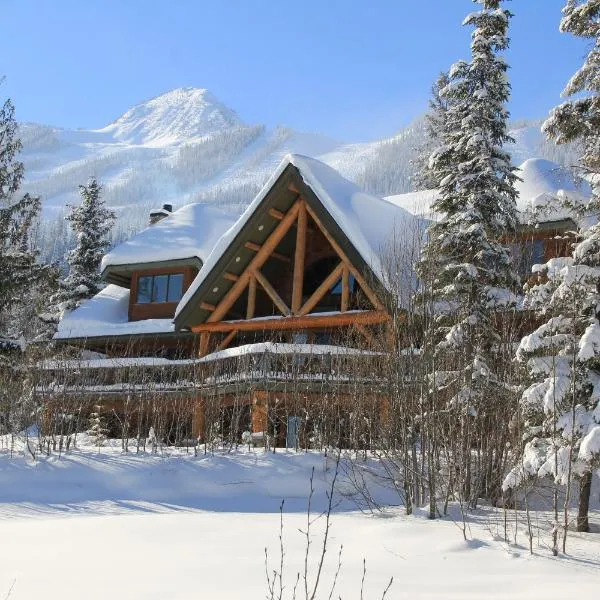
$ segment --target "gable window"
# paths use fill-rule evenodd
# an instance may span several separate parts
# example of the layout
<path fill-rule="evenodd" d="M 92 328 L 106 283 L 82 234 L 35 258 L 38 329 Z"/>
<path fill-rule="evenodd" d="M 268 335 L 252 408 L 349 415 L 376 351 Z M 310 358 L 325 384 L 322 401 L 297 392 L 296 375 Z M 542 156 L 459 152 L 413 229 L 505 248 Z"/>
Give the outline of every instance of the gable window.
<path fill-rule="evenodd" d="M 173 273 L 175 274 L 154 275 L 142 276 L 138 278 L 137 296 L 136 300 L 137 304 L 179 302 L 183 293 L 183 273 Z"/>
<path fill-rule="evenodd" d="M 330 289 L 330 294 L 335 295 L 342 295 L 342 279 L 340 278 L 336 284 Z M 351 272 L 349 278 L 349 288 L 353 293 L 355 290 L 355 280 L 354 276 Z"/>

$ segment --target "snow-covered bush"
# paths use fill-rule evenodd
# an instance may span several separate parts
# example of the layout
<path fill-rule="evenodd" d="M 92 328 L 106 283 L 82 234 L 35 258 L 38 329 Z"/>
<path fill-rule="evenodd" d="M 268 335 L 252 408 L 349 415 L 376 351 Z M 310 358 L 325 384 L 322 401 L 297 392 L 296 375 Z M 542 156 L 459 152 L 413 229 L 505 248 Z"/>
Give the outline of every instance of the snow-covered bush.
<path fill-rule="evenodd" d="M 95 405 L 92 413 L 90 413 L 89 422 L 89 429 L 86 431 L 90 439 L 95 445 L 99 447 L 103 446 L 107 439 L 108 430 L 105 425 L 105 421 L 101 405 Z"/>

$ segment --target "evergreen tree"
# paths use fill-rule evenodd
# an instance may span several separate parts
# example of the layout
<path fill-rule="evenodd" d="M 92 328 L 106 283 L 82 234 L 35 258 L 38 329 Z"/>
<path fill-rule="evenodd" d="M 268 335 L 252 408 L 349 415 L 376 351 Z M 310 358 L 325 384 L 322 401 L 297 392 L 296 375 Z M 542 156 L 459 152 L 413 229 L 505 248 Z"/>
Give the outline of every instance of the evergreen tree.
<path fill-rule="evenodd" d="M 510 253 L 500 240 L 516 227 L 515 183 L 517 179 L 508 154 L 502 148 L 511 139 L 507 132 L 508 113 L 505 107 L 510 95 L 506 62 L 497 54 L 509 47 L 507 32 L 511 13 L 501 7 L 502 0 L 473 0 L 484 7 L 465 19 L 464 24 L 473 26 L 470 62 L 461 61 L 454 64 L 449 73 L 449 83 L 438 93 L 447 103 L 440 146 L 432 153 L 429 164 L 434 181 L 439 181 L 439 196 L 432 208 L 442 217 L 428 229 L 428 238 L 417 270 L 424 287 L 420 300 L 433 306 L 434 318 L 426 336 L 425 350 L 434 354 L 433 389 L 441 391 L 456 416 L 463 448 L 457 448 L 458 462 L 455 467 L 460 473 L 463 496 L 475 501 L 479 493 L 491 496 L 499 492 L 504 429 L 499 427 L 511 393 L 504 382 L 507 374 L 499 372 L 507 363 L 507 356 L 500 356 L 511 345 L 502 343 L 504 331 L 497 312 L 514 306 L 517 281 Z M 489 431 L 497 431 L 496 450 L 491 450 L 485 473 L 478 473 L 478 489 L 471 487 L 471 447 L 475 439 L 485 444 Z"/>
<path fill-rule="evenodd" d="M 542 130 L 559 144 L 578 141 L 582 151 L 578 166 L 587 176 L 592 186 L 592 199 L 587 207 L 571 207 L 580 213 L 579 242 L 575 245 L 572 257 L 553 260 L 540 268 L 539 278 L 527 292 L 527 303 L 545 322 L 521 342 L 517 358 L 529 368 L 530 387 L 525 390 L 521 401 L 524 444 L 519 461 L 505 482 L 505 487 L 516 487 L 526 478 L 552 475 L 558 483 L 570 485 L 572 477 L 580 478 L 579 510 L 577 528 L 581 531 L 589 531 L 588 514 L 592 466 L 600 458 L 600 224 L 588 217 L 600 213 L 600 3 L 596 0 L 569 0 L 563 11 L 560 30 L 593 41 L 593 46 L 581 67 L 568 83 L 563 93 L 569 100 L 553 109 Z"/>
<path fill-rule="evenodd" d="M 14 113 L 14 107 L 10 100 L 6 100 L 0 110 L 0 316 L 0 332 L 4 335 L 19 335 L 21 331 L 15 331 L 14 322 L 14 311 L 18 306 L 22 306 L 29 293 L 36 285 L 40 285 L 50 274 L 49 267 L 36 263 L 37 255 L 31 239 L 31 227 L 38 217 L 41 205 L 39 198 L 26 194 L 20 198 L 15 198 L 23 178 L 24 170 L 23 163 L 16 158 L 21 149 L 21 142 L 17 136 L 18 128 Z"/>
<path fill-rule="evenodd" d="M 442 72 L 431 89 L 432 97 L 429 102 L 429 110 L 425 117 L 425 125 L 426 139 L 423 145 L 417 149 L 417 157 L 410 162 L 416 172 L 409 179 L 416 190 L 430 190 L 437 189 L 441 182 L 435 178 L 437 172 L 430 164 L 430 157 L 434 149 L 441 145 L 443 133 L 446 128 L 446 118 L 449 99 L 441 94 L 450 82 L 447 73 Z"/>
<path fill-rule="evenodd" d="M 80 185 L 79 189 L 82 200 L 80 206 L 71 206 L 71 213 L 65 218 L 70 221 L 77 240 L 75 248 L 68 253 L 67 260 L 69 267 L 69 273 L 60 283 L 60 290 L 56 299 L 60 315 L 77 308 L 83 300 L 91 298 L 101 290 L 100 271 L 101 260 L 110 245 L 108 235 L 115 221 L 115 216 L 114 212 L 106 208 L 101 197 L 102 188 L 95 178 L 91 178 L 87 186 Z"/>

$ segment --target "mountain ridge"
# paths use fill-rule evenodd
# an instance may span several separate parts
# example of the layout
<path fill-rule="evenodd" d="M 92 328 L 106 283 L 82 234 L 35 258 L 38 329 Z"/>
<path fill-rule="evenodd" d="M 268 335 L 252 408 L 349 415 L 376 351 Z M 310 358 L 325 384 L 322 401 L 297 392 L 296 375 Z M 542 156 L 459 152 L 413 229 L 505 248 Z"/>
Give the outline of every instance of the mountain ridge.
<path fill-rule="evenodd" d="M 137 104 L 128 110 L 110 124 L 97 131 L 112 134 L 117 140 L 138 145 L 154 143 L 177 143 L 205 135 L 221 129 L 244 125 L 236 113 L 221 102 L 208 90 L 204 88 L 183 87 L 174 89 Z"/>
<path fill-rule="evenodd" d="M 72 239 L 64 219 L 66 205 L 78 202 L 78 186 L 94 175 L 103 183 L 105 200 L 118 214 L 112 242 L 118 243 L 145 226 L 149 209 L 167 202 L 177 207 L 194 202 L 213 204 L 235 215 L 240 214 L 286 154 L 295 153 L 318 158 L 367 191 L 382 196 L 411 191 L 412 160 L 426 136 L 423 119 L 418 119 L 392 136 L 375 142 L 344 143 L 319 133 L 304 132 L 281 126 L 247 125 L 207 89 L 187 87 L 174 89 L 131 107 L 111 123 L 100 129 L 70 129 L 27 123 L 21 124 L 25 170 L 23 191 L 42 196 L 43 217 L 39 235 L 43 259 L 62 261 Z M 555 146 L 545 140 L 539 130 L 539 121 L 520 122 L 511 134 L 517 139 L 512 149 L 516 166 L 528 158 L 541 157 L 562 164 L 573 163 L 569 148 Z"/>

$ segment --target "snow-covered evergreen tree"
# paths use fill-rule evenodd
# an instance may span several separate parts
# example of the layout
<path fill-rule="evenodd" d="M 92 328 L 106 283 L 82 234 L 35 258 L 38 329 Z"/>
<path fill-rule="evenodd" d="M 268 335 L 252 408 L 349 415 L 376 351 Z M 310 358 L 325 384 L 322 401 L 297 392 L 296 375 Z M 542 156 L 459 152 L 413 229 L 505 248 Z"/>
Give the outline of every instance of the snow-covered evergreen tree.
<path fill-rule="evenodd" d="M 50 271 L 48 267 L 37 263 L 37 253 L 31 238 L 31 229 L 39 214 L 40 208 L 40 198 L 26 194 L 20 198 L 15 198 L 23 178 L 24 167 L 17 157 L 21 149 L 21 143 L 18 137 L 18 127 L 15 119 L 14 108 L 10 100 L 6 100 L 0 109 L 0 336 L 19 336 L 22 332 L 15 325 L 15 310 L 24 304 L 31 290 L 49 276 Z"/>
<path fill-rule="evenodd" d="M 56 299 L 59 311 L 61 315 L 78 307 L 83 300 L 90 298 L 99 292 L 101 288 L 100 273 L 100 263 L 110 244 L 108 235 L 115 221 L 115 216 L 114 212 L 106 208 L 101 196 L 102 187 L 95 178 L 91 178 L 87 186 L 79 185 L 82 201 L 80 205 L 71 207 L 71 213 L 65 218 L 70 221 L 77 240 L 75 248 L 68 253 L 67 261 L 69 266 L 69 273 L 60 283 L 60 290 Z"/>
<path fill-rule="evenodd" d="M 480 492 L 489 495 L 497 493 L 501 482 L 491 466 L 485 476 L 480 473 L 480 490 L 470 488 L 470 446 L 476 429 L 483 440 L 489 429 L 501 426 L 498 415 L 506 408 L 505 400 L 510 394 L 499 370 L 505 368 L 506 360 L 498 355 L 502 334 L 502 322 L 496 312 L 512 307 L 516 299 L 513 291 L 517 283 L 510 254 L 500 240 L 516 226 L 515 187 L 516 177 L 508 154 L 502 148 L 510 139 L 507 130 L 508 113 L 505 107 L 510 91 L 507 75 L 508 65 L 498 54 L 509 47 L 507 32 L 511 13 L 501 7 L 502 0 L 475 0 L 483 9 L 465 18 L 464 24 L 473 26 L 470 62 L 461 61 L 454 64 L 449 73 L 449 83 L 439 93 L 448 103 L 440 146 L 431 154 L 429 166 L 433 178 L 438 182 L 440 195 L 432 207 L 442 218 L 431 226 L 418 270 L 425 287 L 423 297 L 433 304 L 435 317 L 425 346 L 435 349 L 437 368 L 433 388 L 444 391 L 449 406 L 462 416 L 461 435 L 464 439 L 462 458 L 463 493 L 475 499 Z"/>
<path fill-rule="evenodd" d="M 572 257 L 552 260 L 545 265 L 536 267 L 540 277 L 528 290 L 527 303 L 545 322 L 521 342 L 517 358 L 529 367 L 530 385 L 522 396 L 523 438 L 524 446 L 519 462 L 506 479 L 504 487 L 515 487 L 528 477 L 552 475 L 557 482 L 568 485 L 575 476 L 580 476 L 578 530 L 589 531 L 588 512 L 592 465 L 600 459 L 600 225 L 597 220 L 600 209 L 600 4 L 597 0 L 569 0 L 564 10 L 560 30 L 591 40 L 593 45 L 581 68 L 568 83 L 562 95 L 572 98 L 555 108 L 542 128 L 557 144 L 580 141 L 582 152 L 579 165 L 591 183 L 593 196 L 587 207 L 572 207 L 580 212 L 580 241 L 575 246 Z"/>

